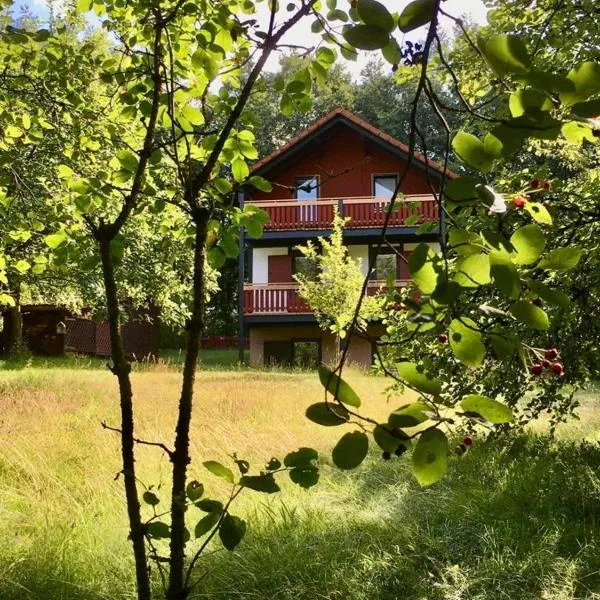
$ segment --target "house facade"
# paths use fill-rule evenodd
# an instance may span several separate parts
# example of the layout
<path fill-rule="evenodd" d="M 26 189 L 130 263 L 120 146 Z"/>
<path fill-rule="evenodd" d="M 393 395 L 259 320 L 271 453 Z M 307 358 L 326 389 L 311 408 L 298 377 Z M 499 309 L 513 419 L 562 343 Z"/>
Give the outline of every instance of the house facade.
<path fill-rule="evenodd" d="M 274 187 L 269 193 L 251 189 L 244 190 L 239 202 L 255 204 L 270 214 L 261 238 L 255 239 L 243 233 L 240 241 L 239 296 L 240 338 L 248 337 L 250 344 L 250 362 L 255 365 L 284 364 L 303 367 L 315 362 L 331 362 L 336 354 L 336 341 L 333 335 L 320 329 L 310 309 L 299 296 L 294 274 L 305 268 L 305 260 L 294 247 L 330 233 L 335 208 L 348 219 L 344 232 L 344 240 L 350 255 L 361 260 L 365 276 L 379 238 L 390 199 L 401 176 L 407 168 L 408 147 L 346 110 L 337 109 L 319 120 L 295 138 L 254 165 L 252 174 L 266 177 Z M 443 171 L 440 165 L 418 155 L 409 167 L 400 189 L 404 196 L 399 209 L 392 212 L 387 229 L 387 241 L 406 259 L 414 248 L 423 241 L 434 244 L 441 226 L 434 192 L 438 187 Z M 375 291 L 393 274 L 398 287 L 406 284 L 410 277 L 405 260 L 388 246 L 377 255 L 369 288 Z M 349 348 L 349 361 L 363 365 L 371 365 L 373 349 L 368 341 L 354 337 Z M 416 230 L 424 222 L 438 223 L 433 233 L 417 235 Z"/>

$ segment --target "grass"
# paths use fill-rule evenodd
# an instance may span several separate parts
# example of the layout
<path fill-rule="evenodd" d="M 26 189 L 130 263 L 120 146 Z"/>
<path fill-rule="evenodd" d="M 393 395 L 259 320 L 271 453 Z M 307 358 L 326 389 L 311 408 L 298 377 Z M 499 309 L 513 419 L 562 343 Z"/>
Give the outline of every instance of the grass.
<path fill-rule="evenodd" d="M 555 441 L 546 436 L 542 425 L 529 434 L 476 444 L 466 457 L 451 460 L 449 476 L 432 488 L 420 489 L 411 475 L 408 457 L 383 463 L 375 452 L 362 467 L 348 474 L 331 468 L 328 452 L 341 433 L 337 428 L 321 428 L 303 419 L 304 408 L 320 396 L 320 386 L 314 374 L 298 372 L 225 371 L 214 369 L 199 374 L 192 438 L 192 475 L 204 482 L 211 497 L 223 497 L 227 490 L 200 465 L 204 459 L 226 460 L 233 451 L 258 467 L 266 460 L 306 444 L 323 452 L 321 483 L 307 492 L 283 480 L 281 495 L 265 496 L 251 491 L 241 496 L 234 511 L 249 522 L 248 534 L 234 555 L 220 550 L 207 556 L 197 572 L 205 575 L 191 597 L 290 600 L 304 599 L 509 600 L 559 600 L 600 599 L 600 413 L 595 392 L 582 397 L 581 420 L 560 426 Z M 134 597 L 131 562 L 120 480 L 113 480 L 119 469 L 118 439 L 99 425 L 102 420 L 117 424 L 116 383 L 101 362 L 31 361 L 27 366 L 3 371 L 0 380 L 0 435 L 4 441 L 0 449 L 0 592 L 2 600 L 33 599 L 117 599 Z M 180 380 L 173 362 L 141 367 L 133 374 L 139 436 L 155 440 L 171 439 Z M 352 371 L 349 377 L 372 414 L 383 414 L 402 400 L 388 404 L 382 394 L 386 381 Z M 168 487 L 169 464 L 154 448 L 139 447 L 139 481 Z"/>

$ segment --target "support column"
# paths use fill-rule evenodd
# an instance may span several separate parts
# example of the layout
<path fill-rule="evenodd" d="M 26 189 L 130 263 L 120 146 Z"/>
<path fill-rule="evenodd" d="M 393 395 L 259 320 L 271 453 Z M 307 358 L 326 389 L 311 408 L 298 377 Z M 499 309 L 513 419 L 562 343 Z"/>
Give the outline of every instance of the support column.
<path fill-rule="evenodd" d="M 239 361 L 242 365 L 244 361 L 244 353 L 245 349 L 244 342 L 246 333 L 245 329 L 244 314 L 244 291 L 245 271 L 244 267 L 245 259 L 245 235 L 244 228 L 240 226 L 239 241 L 238 274 L 238 341 Z M 240 209 L 243 209 L 245 196 L 244 190 L 238 193 L 238 201 Z"/>

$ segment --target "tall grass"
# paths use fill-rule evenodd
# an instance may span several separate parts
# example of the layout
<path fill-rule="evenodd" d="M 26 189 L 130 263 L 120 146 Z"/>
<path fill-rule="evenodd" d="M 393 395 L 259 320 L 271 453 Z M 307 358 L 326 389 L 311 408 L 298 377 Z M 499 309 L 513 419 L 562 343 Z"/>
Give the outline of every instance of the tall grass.
<path fill-rule="evenodd" d="M 428 489 L 419 489 L 410 473 L 408 457 L 383 463 L 375 452 L 357 472 L 343 473 L 331 468 L 328 451 L 340 435 L 338 428 L 321 428 L 303 419 L 304 408 L 322 394 L 317 378 L 309 373 L 241 371 L 211 371 L 199 375 L 192 438 L 192 475 L 204 482 L 212 498 L 226 492 L 218 480 L 198 466 L 206 459 L 227 460 L 232 451 L 259 467 L 267 459 L 308 444 L 323 452 L 321 482 L 308 492 L 284 482 L 282 494 L 268 497 L 250 490 L 241 496 L 234 512 L 248 520 L 250 532 L 234 554 L 216 550 L 201 561 L 192 597 L 208 598 L 464 600 L 505 599 L 600 599 L 600 451 L 596 441 L 600 415 L 593 394 L 583 400 L 583 421 L 560 426 L 558 440 L 550 440 L 543 432 L 476 444 L 466 457 L 452 460 L 450 474 L 443 483 Z M 0 599 L 116 599 L 133 597 L 133 581 L 121 482 L 114 479 L 119 470 L 118 439 L 100 427 L 101 420 L 117 424 L 116 386 L 112 376 L 95 363 L 69 369 L 65 364 L 37 366 L 35 362 L 21 369 L 0 373 L 0 540 Z M 139 437 L 169 442 L 174 422 L 180 376 L 171 365 L 158 364 L 133 373 Z M 394 407 L 382 395 L 386 382 L 357 372 L 348 375 L 372 415 L 384 414 Z M 140 447 L 138 468 L 141 484 L 168 486 L 169 463 L 155 448 Z"/>

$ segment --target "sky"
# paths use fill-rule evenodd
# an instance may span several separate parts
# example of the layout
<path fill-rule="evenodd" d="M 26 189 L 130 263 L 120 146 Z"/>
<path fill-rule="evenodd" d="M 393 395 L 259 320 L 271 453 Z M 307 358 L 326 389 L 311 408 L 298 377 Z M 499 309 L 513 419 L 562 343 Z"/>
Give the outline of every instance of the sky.
<path fill-rule="evenodd" d="M 444 11 L 456 17 L 464 16 L 475 23 L 486 24 L 487 9 L 481 0 L 445 0 L 443 6 Z M 283 41 L 288 44 L 307 46 L 314 46 L 319 42 L 320 36 L 312 33 L 310 29 L 311 19 L 307 19 L 289 32 Z M 48 0 L 16 0 L 13 10 L 18 11 L 21 7 L 25 7 L 31 12 L 43 20 L 47 18 L 49 13 Z M 361 52 L 357 61 L 344 61 L 349 70 L 356 79 L 372 53 Z M 400 12 L 411 0 L 381 0 L 390 11 Z M 259 5 L 258 21 L 265 24 L 268 19 L 268 9 L 265 2 Z M 409 34 L 406 38 L 416 42 L 420 40 L 425 36 L 426 28 L 422 27 Z M 448 18 L 442 17 L 440 24 L 447 34 L 451 36 L 453 29 L 453 24 Z M 265 68 L 272 71 L 277 70 L 279 56 L 273 55 Z M 339 0 L 339 8 L 348 9 L 348 0 Z M 51 0 L 55 6 L 60 6 L 64 0 Z M 397 40 L 402 43 L 401 33 L 397 31 Z M 92 14 L 92 23 L 99 23 L 98 19 Z M 283 17 L 288 13 L 282 11 Z M 280 2 L 285 5 L 285 0 Z"/>

